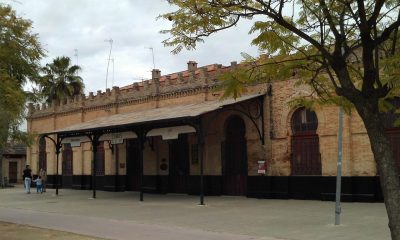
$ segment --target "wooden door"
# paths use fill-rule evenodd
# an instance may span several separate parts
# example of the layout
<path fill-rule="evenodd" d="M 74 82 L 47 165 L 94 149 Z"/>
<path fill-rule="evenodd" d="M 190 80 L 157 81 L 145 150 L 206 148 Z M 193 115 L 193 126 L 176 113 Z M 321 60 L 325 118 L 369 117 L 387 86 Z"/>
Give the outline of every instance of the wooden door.
<path fill-rule="evenodd" d="M 9 180 L 8 179 L 9 183 L 16 183 L 17 181 L 18 175 L 17 170 L 17 166 L 18 166 L 17 162 L 9 162 L 9 172 L 8 176 Z"/>
<path fill-rule="evenodd" d="M 170 164 L 169 173 L 169 177 L 168 181 L 169 185 L 169 192 L 174 193 L 187 193 L 187 187 L 189 172 L 189 145 L 187 139 L 187 134 L 180 134 L 177 140 L 171 140 L 169 143 L 169 166 Z"/>
<path fill-rule="evenodd" d="M 130 191 L 139 191 L 140 175 L 140 150 L 136 139 L 127 139 L 126 150 L 127 155 L 126 156 L 126 175 L 125 190 Z"/>
<path fill-rule="evenodd" d="M 72 148 L 70 144 L 65 144 L 63 145 L 62 158 L 62 181 L 61 181 L 63 189 L 64 188 L 71 188 L 73 183 L 73 178 L 72 180 L 73 172 L 73 153 Z"/>
<path fill-rule="evenodd" d="M 291 124 L 293 134 L 291 144 L 292 155 L 291 162 L 291 175 L 321 175 L 322 171 L 319 147 L 319 137 L 317 134 L 318 121 L 317 116 L 314 112 L 307 109 L 303 107 L 301 107 L 294 112 L 292 118 Z"/>
<path fill-rule="evenodd" d="M 43 169 L 46 170 L 47 168 L 47 158 L 46 145 L 46 141 L 44 137 L 41 137 L 39 141 L 39 169 Z"/>
<path fill-rule="evenodd" d="M 321 175 L 321 165 L 319 149 L 319 139 L 318 135 L 314 134 L 315 135 L 308 135 L 292 136 L 292 175 Z"/>
<path fill-rule="evenodd" d="M 226 126 L 226 141 L 222 144 L 223 152 L 222 156 L 223 174 L 223 194 L 230 195 L 246 195 L 247 191 L 247 143 L 245 139 L 245 126 L 243 121 L 239 116 L 235 116 L 228 119 Z"/>
<path fill-rule="evenodd" d="M 99 142 L 99 143 L 97 147 L 96 158 L 96 176 L 104 176 L 105 174 L 105 154 L 104 141 Z"/>

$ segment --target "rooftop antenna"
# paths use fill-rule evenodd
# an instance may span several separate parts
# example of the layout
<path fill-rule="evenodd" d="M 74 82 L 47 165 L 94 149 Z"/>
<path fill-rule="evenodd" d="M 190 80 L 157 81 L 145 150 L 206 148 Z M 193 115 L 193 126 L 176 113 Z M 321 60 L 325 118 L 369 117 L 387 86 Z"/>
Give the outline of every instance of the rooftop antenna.
<path fill-rule="evenodd" d="M 112 58 L 111 57 L 112 65 L 112 88 L 114 85 L 114 60 L 116 59 Z"/>
<path fill-rule="evenodd" d="M 155 68 L 155 64 L 154 55 L 154 51 L 153 47 L 147 47 L 147 49 L 150 49 L 152 53 L 153 67 L 154 70 Z"/>
<path fill-rule="evenodd" d="M 145 77 L 141 76 L 135 76 L 132 78 L 135 82 L 135 80 L 139 80 L 143 82 L 145 79 Z"/>
<path fill-rule="evenodd" d="M 76 65 L 78 66 L 79 65 L 78 60 L 78 49 L 74 49 L 74 55 L 76 58 Z"/>
<path fill-rule="evenodd" d="M 111 43 L 110 44 L 110 48 L 108 60 L 107 66 L 106 79 L 106 88 L 107 90 L 108 77 L 109 65 L 111 60 L 111 56 L 113 41 L 113 39 L 109 38 L 111 39 L 107 39 L 103 41 Z"/>

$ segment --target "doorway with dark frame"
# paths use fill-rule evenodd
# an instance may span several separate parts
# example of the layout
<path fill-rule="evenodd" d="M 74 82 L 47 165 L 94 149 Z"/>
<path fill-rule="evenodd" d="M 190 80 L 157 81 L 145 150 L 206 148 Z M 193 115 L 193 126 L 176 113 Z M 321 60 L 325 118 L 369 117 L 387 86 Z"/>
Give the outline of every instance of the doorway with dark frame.
<path fill-rule="evenodd" d="M 16 162 L 10 161 L 9 164 L 9 172 L 8 176 L 9 180 L 8 179 L 9 183 L 17 183 L 18 173 L 18 162 Z"/>
<path fill-rule="evenodd" d="M 169 140 L 169 163 L 168 192 L 173 193 L 188 193 L 189 163 L 189 153 L 188 134 L 179 134 L 178 139 L 173 140 Z"/>
<path fill-rule="evenodd" d="M 291 167 L 291 175 L 321 175 L 322 171 L 320 154 L 319 147 L 319 137 L 316 131 L 318 126 L 318 120 L 316 115 L 314 111 L 311 111 L 303 107 L 296 110 L 293 114 L 291 122 L 292 131 L 293 133 L 291 141 L 292 150 Z"/>
<path fill-rule="evenodd" d="M 64 188 L 71 188 L 73 184 L 73 151 L 71 146 L 69 143 L 63 145 L 62 156 L 62 177 L 61 186 Z"/>
<path fill-rule="evenodd" d="M 137 139 L 127 139 L 126 142 L 126 173 L 125 190 L 128 191 L 139 191 L 140 189 L 140 185 L 139 187 L 140 181 L 140 150 L 139 145 Z"/>
<path fill-rule="evenodd" d="M 245 138 L 246 129 L 245 124 L 243 120 L 240 116 L 234 115 L 227 119 L 225 126 L 225 140 L 222 144 L 221 149 L 222 157 L 221 155 L 222 165 L 222 179 L 223 183 L 222 192 L 224 195 L 228 195 L 243 196 L 247 194 L 247 177 L 248 173 L 247 166 L 247 142 Z"/>
<path fill-rule="evenodd" d="M 47 170 L 47 157 L 46 144 L 46 140 L 43 136 L 39 141 L 39 169 L 42 169 Z"/>

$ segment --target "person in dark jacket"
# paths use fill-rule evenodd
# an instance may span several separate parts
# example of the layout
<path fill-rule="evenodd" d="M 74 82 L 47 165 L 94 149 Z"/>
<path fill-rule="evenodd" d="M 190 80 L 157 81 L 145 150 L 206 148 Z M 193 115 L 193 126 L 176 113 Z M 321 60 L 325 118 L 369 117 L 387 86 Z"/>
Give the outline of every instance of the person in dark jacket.
<path fill-rule="evenodd" d="M 32 172 L 29 165 L 26 165 L 26 167 L 24 171 L 23 172 L 23 178 L 25 186 L 26 193 L 29 194 L 30 194 L 30 188 L 32 179 L 32 175 L 31 172 Z"/>

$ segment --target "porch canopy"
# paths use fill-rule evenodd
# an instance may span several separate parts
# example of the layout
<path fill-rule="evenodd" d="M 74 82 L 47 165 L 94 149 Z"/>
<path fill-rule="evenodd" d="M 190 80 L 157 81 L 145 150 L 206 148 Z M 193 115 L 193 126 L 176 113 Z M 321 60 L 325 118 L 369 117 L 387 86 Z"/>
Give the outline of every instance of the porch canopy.
<path fill-rule="evenodd" d="M 201 196 L 200 204 L 203 204 L 203 159 L 202 145 L 204 144 L 203 127 L 200 118 L 204 114 L 223 109 L 230 109 L 239 111 L 249 117 L 256 126 L 261 139 L 263 142 L 263 103 L 262 101 L 264 93 L 243 96 L 235 99 L 215 100 L 189 104 L 148 109 L 135 111 L 128 113 L 115 114 L 110 116 L 101 117 L 64 128 L 55 130 L 51 132 L 43 133 L 43 137 L 50 139 L 56 145 L 57 162 L 56 193 L 58 193 L 58 158 L 63 141 L 69 138 L 82 136 L 83 140 L 92 142 L 93 160 L 92 173 L 93 198 L 96 198 L 96 178 L 95 174 L 96 170 L 96 155 L 97 147 L 103 136 L 113 133 L 125 133 L 129 130 L 135 136 L 129 138 L 137 138 L 140 145 L 140 156 L 141 180 L 143 176 L 143 149 L 146 136 L 151 136 L 162 135 L 164 140 L 171 136 L 175 136 L 181 133 L 196 132 L 198 137 L 199 147 L 199 154 L 201 182 L 200 191 Z M 235 106 L 239 106 L 242 102 L 258 98 L 258 116 L 255 120 L 249 109 L 241 108 L 236 109 Z M 140 186 L 140 200 L 143 201 L 143 197 L 142 180 Z M 170 136 L 164 137 L 164 132 L 169 132 Z M 56 140 L 49 136 L 56 133 Z M 262 122 L 257 124 L 258 118 Z M 171 135 L 171 130 L 176 132 Z"/>
<path fill-rule="evenodd" d="M 171 122 L 188 119 L 192 119 L 204 114 L 223 108 L 223 107 L 239 103 L 262 96 L 263 94 L 253 94 L 234 99 L 216 100 L 190 104 L 174 106 L 169 106 L 136 111 L 129 113 L 116 114 L 109 116 L 101 117 L 85 122 L 77 124 L 50 132 L 44 134 L 59 134 L 65 137 L 69 135 L 75 135 L 80 133 L 84 134 L 88 132 L 103 130 L 114 130 L 147 125 L 151 125 L 164 122 Z"/>

